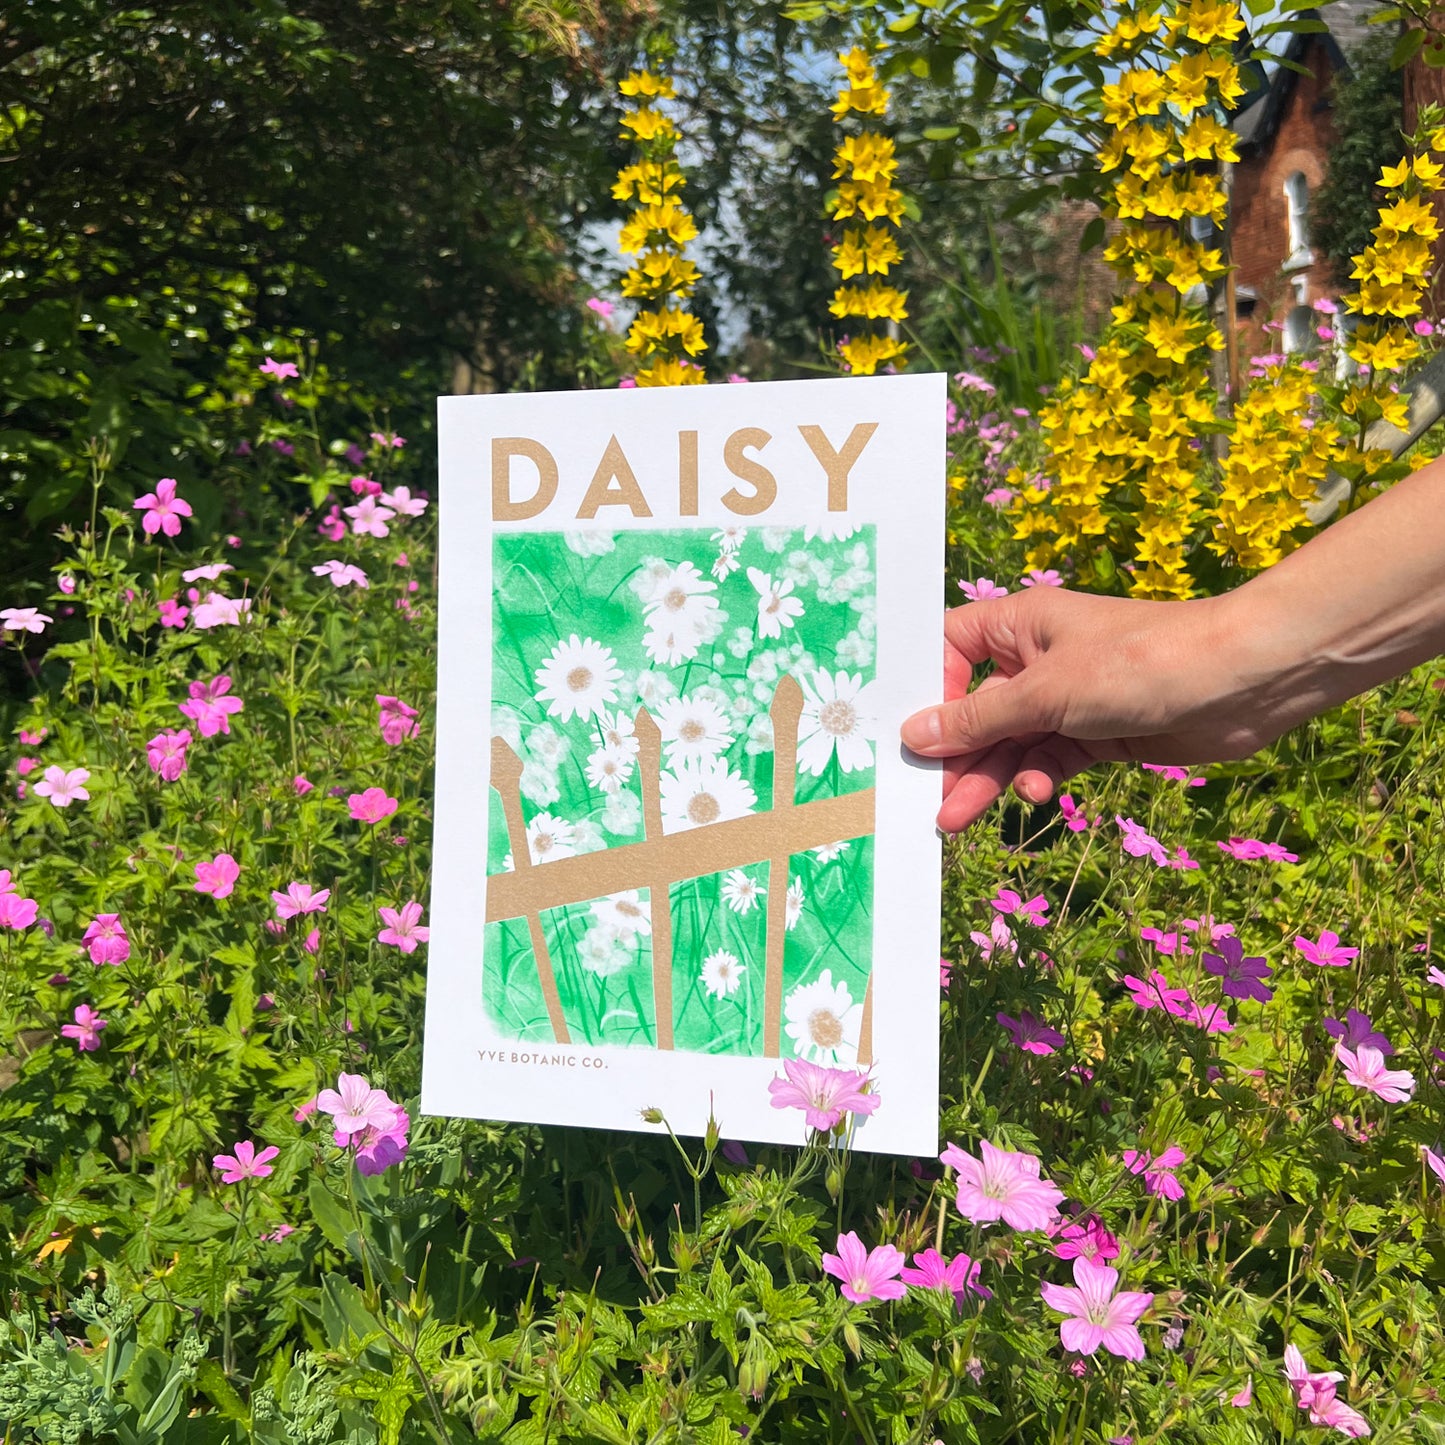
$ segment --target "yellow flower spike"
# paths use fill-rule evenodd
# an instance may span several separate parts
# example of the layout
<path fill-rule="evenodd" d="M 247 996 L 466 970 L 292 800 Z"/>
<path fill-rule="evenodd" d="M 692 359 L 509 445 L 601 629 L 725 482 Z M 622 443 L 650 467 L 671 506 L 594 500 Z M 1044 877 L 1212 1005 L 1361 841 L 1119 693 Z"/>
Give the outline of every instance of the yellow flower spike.
<path fill-rule="evenodd" d="M 627 97 L 635 97 L 639 96 L 669 99 L 676 98 L 673 83 L 669 78 L 660 77 L 648 70 L 632 72 L 620 82 L 618 87 L 621 94 Z"/>
<path fill-rule="evenodd" d="M 629 130 L 638 142 L 644 143 L 662 140 L 674 140 L 679 136 L 675 126 L 670 118 L 649 106 L 644 106 L 624 114 L 621 121 L 624 136 Z"/>

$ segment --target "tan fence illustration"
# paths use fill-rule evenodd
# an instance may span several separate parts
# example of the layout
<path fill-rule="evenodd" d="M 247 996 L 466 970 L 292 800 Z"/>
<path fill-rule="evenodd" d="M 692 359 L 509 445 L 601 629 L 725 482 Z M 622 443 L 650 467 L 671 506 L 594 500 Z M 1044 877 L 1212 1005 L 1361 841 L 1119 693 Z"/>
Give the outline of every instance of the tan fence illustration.
<path fill-rule="evenodd" d="M 635 716 L 645 841 L 537 864 L 531 858 L 519 789 L 523 762 L 501 737 L 492 738 L 491 781 L 502 802 L 515 869 L 487 879 L 487 922 L 526 917 L 543 997 L 556 1042 L 571 1042 L 540 917 L 546 909 L 598 899 L 624 890 L 648 888 L 651 910 L 654 1010 L 658 1048 L 673 1049 L 671 883 L 762 862 L 769 863 L 769 901 L 765 942 L 764 1057 L 780 1057 L 787 886 L 791 854 L 869 835 L 875 830 L 874 789 L 795 804 L 797 732 L 804 699 L 798 683 L 787 675 L 778 682 L 770 709 L 774 737 L 772 809 L 664 836 L 661 809 L 661 734 L 645 706 Z M 873 988 L 871 974 L 864 998 L 858 1053 L 860 1063 L 871 1063 Z"/>

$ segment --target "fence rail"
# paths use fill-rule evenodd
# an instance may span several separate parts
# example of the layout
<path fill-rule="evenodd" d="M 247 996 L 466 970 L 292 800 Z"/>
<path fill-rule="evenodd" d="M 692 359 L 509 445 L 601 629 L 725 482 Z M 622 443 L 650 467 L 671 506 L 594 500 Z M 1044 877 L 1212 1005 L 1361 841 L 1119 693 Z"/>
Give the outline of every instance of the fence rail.
<path fill-rule="evenodd" d="M 802 804 L 795 803 L 797 734 L 804 698 L 797 682 L 787 675 L 777 684 L 770 710 L 774 738 L 772 807 L 767 811 L 664 835 L 661 808 L 661 732 L 645 706 L 635 716 L 644 828 L 644 841 L 543 863 L 532 862 L 521 801 L 522 761 L 502 737 L 493 737 L 490 782 L 501 798 L 515 868 L 487 879 L 487 922 L 526 917 L 541 989 L 555 1040 L 564 1044 L 571 1040 L 541 919 L 547 909 L 599 899 L 626 890 L 647 888 L 650 900 L 654 1011 L 658 1049 L 673 1049 L 671 884 L 765 861 L 770 867 L 765 949 L 764 1057 L 780 1057 L 787 886 L 792 854 L 869 835 L 875 828 L 875 792 L 869 789 Z M 858 1053 L 860 1063 L 871 1062 L 873 990 L 871 974 L 864 996 Z"/>

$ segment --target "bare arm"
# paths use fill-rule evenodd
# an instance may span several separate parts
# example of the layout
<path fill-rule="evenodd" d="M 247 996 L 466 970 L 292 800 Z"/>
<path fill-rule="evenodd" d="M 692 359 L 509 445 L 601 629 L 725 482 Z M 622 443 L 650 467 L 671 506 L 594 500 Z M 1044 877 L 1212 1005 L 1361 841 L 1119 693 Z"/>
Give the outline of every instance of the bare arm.
<path fill-rule="evenodd" d="M 939 827 L 955 832 L 978 818 L 1010 785 L 1026 801 L 1042 802 L 1066 779 L 1098 761 L 1127 760 L 1185 764 L 1246 757 L 1308 717 L 1445 651 L 1445 463 L 1442 457 L 1321 533 L 1281 563 L 1227 595 L 1187 602 L 1144 602 L 1040 588 L 955 609 L 946 617 L 945 702 L 909 717 L 902 727 L 903 743 L 921 754 L 949 760 Z M 996 672 L 973 692 L 967 692 L 974 665 L 993 660 Z"/>

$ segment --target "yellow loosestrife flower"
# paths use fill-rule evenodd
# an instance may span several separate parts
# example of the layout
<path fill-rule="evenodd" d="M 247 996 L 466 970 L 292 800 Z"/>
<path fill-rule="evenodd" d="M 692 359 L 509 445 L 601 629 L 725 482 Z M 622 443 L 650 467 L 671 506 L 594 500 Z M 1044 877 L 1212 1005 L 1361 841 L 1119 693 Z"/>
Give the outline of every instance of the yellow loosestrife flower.
<path fill-rule="evenodd" d="M 635 378 L 637 386 L 665 386 L 703 383 L 702 368 L 691 360 L 707 349 L 702 324 L 682 303 L 692 294 L 699 279 L 698 267 L 684 255 L 685 246 L 698 235 L 697 223 L 679 199 L 686 182 L 674 156 L 679 133 L 673 120 L 652 102 L 676 97 L 671 80 L 647 70 L 634 71 L 618 84 L 621 94 L 639 103 L 622 117 L 623 131 L 637 143 L 642 158 L 622 168 L 612 191 L 615 200 L 636 202 L 619 235 L 619 250 L 636 258 L 622 280 L 622 295 L 642 303 L 629 329 L 625 346 L 640 362 Z"/>
<path fill-rule="evenodd" d="M 833 265 L 844 282 L 867 275 L 866 285 L 839 285 L 828 308 L 833 316 L 864 323 L 836 348 L 844 367 L 853 375 L 873 375 L 882 366 L 903 361 L 909 348 L 891 331 L 907 318 L 907 295 L 884 280 L 903 255 L 891 228 L 901 224 L 905 199 L 894 183 L 898 163 L 893 139 L 867 129 L 843 135 L 834 152 L 833 179 L 840 181 L 829 211 L 833 220 L 863 222 L 846 228 L 832 250 Z M 880 86 L 871 55 L 857 47 L 838 55 L 846 79 L 831 110 L 837 123 L 852 115 L 886 116 L 888 92 Z"/>

